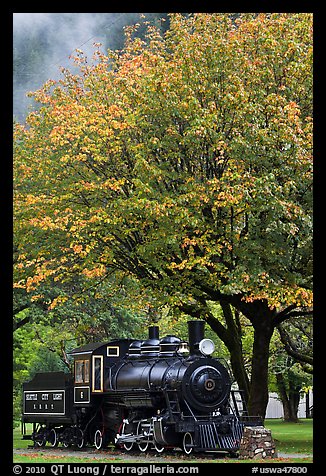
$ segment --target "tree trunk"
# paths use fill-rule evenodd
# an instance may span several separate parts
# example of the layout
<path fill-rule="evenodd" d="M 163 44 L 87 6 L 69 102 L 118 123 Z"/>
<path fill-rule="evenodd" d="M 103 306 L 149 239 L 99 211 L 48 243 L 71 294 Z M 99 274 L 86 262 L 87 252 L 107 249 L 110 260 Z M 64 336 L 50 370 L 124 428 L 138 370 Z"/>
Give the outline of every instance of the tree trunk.
<path fill-rule="evenodd" d="M 254 326 L 254 337 L 252 361 L 251 378 L 250 393 L 248 409 L 250 415 L 259 416 L 264 420 L 269 397 L 268 392 L 268 371 L 269 349 L 270 343 L 274 328 L 271 319 L 267 316 L 256 316 L 258 317 L 253 324 Z"/>
<path fill-rule="evenodd" d="M 240 331 L 235 322 L 231 307 L 223 303 L 222 307 L 227 327 L 225 327 L 209 312 L 205 314 L 204 318 L 213 330 L 224 343 L 230 353 L 230 360 L 232 372 L 240 390 L 243 392 L 243 398 L 246 406 L 248 405 L 249 393 L 249 379 L 244 364 Z"/>
<path fill-rule="evenodd" d="M 299 419 L 298 418 L 298 409 L 300 401 L 300 392 L 296 390 L 291 390 L 290 389 L 289 394 L 290 412 L 288 421 L 296 423 L 298 423 Z"/>
<path fill-rule="evenodd" d="M 289 421 L 291 410 L 290 411 L 290 406 L 289 399 L 287 394 L 285 380 L 283 374 L 277 372 L 276 376 L 276 380 L 278 391 L 279 396 L 281 399 L 282 404 L 283 408 L 284 418 L 285 421 Z"/>
<path fill-rule="evenodd" d="M 291 370 L 289 370 L 286 377 L 280 373 L 276 375 L 276 379 L 278 390 L 278 392 L 282 402 L 284 415 L 284 421 L 298 423 L 298 410 L 300 399 L 300 390 L 301 386 L 296 385 L 292 380 L 291 375 Z"/>
<path fill-rule="evenodd" d="M 225 343 L 227 346 L 230 353 L 230 361 L 233 374 L 238 384 L 239 390 L 243 391 L 243 398 L 246 405 L 248 405 L 250 384 L 247 372 L 244 365 L 242 343 L 241 327 L 239 319 L 239 311 L 231 307 L 231 305 L 223 302 L 220 302 L 227 327 L 228 338 Z"/>
<path fill-rule="evenodd" d="M 311 418 L 311 414 L 310 401 L 309 391 L 308 391 L 305 396 L 305 408 L 306 418 Z"/>
<path fill-rule="evenodd" d="M 235 344 L 232 348 L 232 352 L 229 348 L 230 354 L 230 361 L 233 375 L 237 383 L 239 388 L 243 393 L 242 395 L 244 400 L 245 405 L 248 406 L 250 384 L 248 376 L 244 366 L 242 351 Z"/>

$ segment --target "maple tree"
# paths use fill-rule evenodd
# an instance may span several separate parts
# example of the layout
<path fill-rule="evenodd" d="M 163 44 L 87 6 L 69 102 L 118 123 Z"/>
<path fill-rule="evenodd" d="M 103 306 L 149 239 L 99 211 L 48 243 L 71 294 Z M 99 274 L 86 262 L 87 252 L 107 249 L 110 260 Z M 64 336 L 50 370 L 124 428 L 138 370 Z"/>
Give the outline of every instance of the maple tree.
<path fill-rule="evenodd" d="M 198 14 L 186 18 L 178 14 L 170 14 L 170 29 L 163 35 L 150 24 L 143 39 L 137 36 L 138 25 L 126 28 L 126 41 L 123 50 L 103 53 L 97 44 L 91 62 L 77 49 L 74 60 L 79 69 L 77 74 L 63 68 L 63 80 L 49 81 L 32 96 L 41 104 L 39 110 L 29 114 L 26 126 L 18 124 L 15 129 L 15 230 L 21 251 L 15 266 L 15 286 L 35 296 L 44 281 L 65 282 L 77 275 L 91 281 L 103 281 L 113 274 L 137 278 L 141 290 L 150 290 L 158 303 L 164 303 L 207 321 L 229 349 L 234 372 L 248 394 L 251 413 L 264 416 L 268 398 L 267 376 L 269 343 L 276 327 L 293 316 L 311 314 L 312 304 L 312 14 L 241 14 L 236 18 L 228 14 Z M 241 313 L 253 324 L 254 336 L 250 389 L 248 378 L 244 374 L 237 314 Z M 212 311 L 213 302 L 221 303 L 224 314 L 224 323 Z"/>

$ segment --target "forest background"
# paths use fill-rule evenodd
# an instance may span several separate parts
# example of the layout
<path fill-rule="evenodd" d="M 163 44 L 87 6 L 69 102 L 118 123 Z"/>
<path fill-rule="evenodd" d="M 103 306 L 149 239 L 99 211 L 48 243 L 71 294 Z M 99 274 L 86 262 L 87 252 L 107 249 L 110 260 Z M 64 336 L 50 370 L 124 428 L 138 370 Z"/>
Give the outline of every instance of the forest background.
<path fill-rule="evenodd" d="M 79 47 L 56 81 L 51 77 L 32 95 L 34 107 L 25 119 L 23 109 L 16 114 L 14 137 L 14 418 L 19 420 L 22 382 L 40 370 L 70 370 L 69 350 L 86 342 L 122 337 L 145 337 L 147 325 L 158 323 L 162 334 L 175 333 L 186 339 L 186 320 L 193 317 L 206 320 L 209 336 L 216 342 L 216 354 L 229 360 L 235 378 L 253 414 L 265 415 L 269 390 L 278 390 L 287 419 L 296 421 L 299 398 L 312 384 L 312 14 L 288 14 L 147 14 L 130 20 L 122 35 L 122 18 L 101 18 L 104 26 L 115 20 L 121 35 L 104 37 L 87 53 Z M 14 49 L 14 85 L 24 84 L 24 75 L 40 71 L 50 48 L 49 28 L 40 29 L 30 36 L 23 49 Z"/>

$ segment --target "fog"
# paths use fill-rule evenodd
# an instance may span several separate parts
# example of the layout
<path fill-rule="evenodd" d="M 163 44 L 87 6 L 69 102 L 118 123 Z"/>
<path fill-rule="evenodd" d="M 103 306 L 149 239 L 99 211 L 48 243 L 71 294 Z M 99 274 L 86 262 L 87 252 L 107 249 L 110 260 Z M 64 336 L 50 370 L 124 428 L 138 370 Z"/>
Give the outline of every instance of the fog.
<path fill-rule="evenodd" d="M 25 96 L 28 91 L 34 91 L 41 87 L 48 79 L 59 79 L 61 75 L 60 70 L 62 66 L 72 68 L 73 64 L 69 57 L 78 48 L 88 55 L 92 55 L 94 42 L 101 42 L 105 48 L 118 49 L 123 46 L 123 26 L 135 23 L 140 19 L 140 13 L 13 13 L 13 49 L 14 67 L 13 90 L 13 114 L 16 119 L 23 121 L 28 111 L 36 107 L 32 99 Z M 146 18 L 160 14 L 145 13 Z"/>

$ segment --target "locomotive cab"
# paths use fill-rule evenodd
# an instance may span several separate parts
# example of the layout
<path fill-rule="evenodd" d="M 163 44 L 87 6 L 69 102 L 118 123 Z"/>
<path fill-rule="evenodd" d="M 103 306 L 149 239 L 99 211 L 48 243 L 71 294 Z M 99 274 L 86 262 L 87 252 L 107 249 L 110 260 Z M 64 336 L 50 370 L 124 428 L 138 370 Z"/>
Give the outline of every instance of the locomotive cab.
<path fill-rule="evenodd" d="M 104 343 L 92 343 L 75 349 L 70 353 L 74 359 L 74 404 L 78 406 L 83 405 L 89 405 L 92 400 L 91 396 L 100 395 L 108 391 L 105 375 L 108 375 L 112 366 L 125 356 L 130 344 L 134 340 L 130 339 L 118 339 Z"/>

